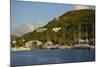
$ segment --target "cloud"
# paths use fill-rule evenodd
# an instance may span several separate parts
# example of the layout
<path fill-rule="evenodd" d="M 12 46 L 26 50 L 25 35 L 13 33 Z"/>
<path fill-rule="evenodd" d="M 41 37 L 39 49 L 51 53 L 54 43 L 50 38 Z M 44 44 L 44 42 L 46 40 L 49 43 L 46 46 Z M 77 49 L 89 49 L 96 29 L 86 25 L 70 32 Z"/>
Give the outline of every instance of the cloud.
<path fill-rule="evenodd" d="M 34 27 L 35 29 L 41 27 L 42 27 L 47 24 L 43 21 L 40 21 L 36 23 L 35 22 Z"/>
<path fill-rule="evenodd" d="M 41 21 L 42 22 L 38 22 L 33 25 L 31 24 L 25 24 L 15 27 L 11 26 L 11 35 L 13 35 L 20 36 L 29 32 L 31 32 L 35 30 L 37 28 L 41 27 L 45 25 L 45 23 Z"/>
<path fill-rule="evenodd" d="M 15 35 L 20 36 L 26 33 L 34 31 L 34 26 L 31 24 L 25 24 L 20 26 L 19 26 L 13 30 L 13 33 L 15 33 Z"/>
<path fill-rule="evenodd" d="M 76 10 L 83 9 L 91 9 L 91 7 L 89 6 L 81 5 L 78 5 L 74 6 L 75 11 Z"/>

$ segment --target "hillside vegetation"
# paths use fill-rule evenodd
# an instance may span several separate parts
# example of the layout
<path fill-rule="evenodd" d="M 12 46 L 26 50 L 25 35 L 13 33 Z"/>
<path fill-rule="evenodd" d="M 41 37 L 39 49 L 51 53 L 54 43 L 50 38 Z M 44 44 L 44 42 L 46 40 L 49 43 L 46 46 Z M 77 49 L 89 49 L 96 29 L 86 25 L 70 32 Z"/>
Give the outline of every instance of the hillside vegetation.
<path fill-rule="evenodd" d="M 18 40 L 18 45 L 22 44 L 20 43 L 19 42 L 21 42 L 22 39 L 25 39 L 26 42 L 32 40 L 38 40 L 43 42 L 44 43 L 48 41 L 52 41 L 56 43 L 63 43 L 70 44 L 73 40 L 77 40 L 80 36 L 81 39 L 87 39 L 85 38 L 90 39 L 96 38 L 95 37 L 95 10 L 89 9 L 82 9 L 80 10 L 74 10 L 67 12 L 62 15 L 58 17 L 56 17 L 52 20 L 49 22 L 48 23 L 48 24 L 42 27 L 38 28 L 39 29 L 45 29 L 43 28 L 47 29 L 41 32 L 37 32 L 37 29 L 32 32 L 30 32 L 21 36 L 21 37 L 16 40 Z M 55 28 L 55 29 L 57 28 L 60 30 L 56 31 L 52 30 Z"/>

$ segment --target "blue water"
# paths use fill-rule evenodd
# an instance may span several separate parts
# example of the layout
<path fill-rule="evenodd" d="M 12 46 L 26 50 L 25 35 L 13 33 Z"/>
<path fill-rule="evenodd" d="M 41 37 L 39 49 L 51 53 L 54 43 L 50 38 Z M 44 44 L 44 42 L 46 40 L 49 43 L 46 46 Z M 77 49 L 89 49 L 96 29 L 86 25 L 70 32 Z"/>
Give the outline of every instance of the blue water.
<path fill-rule="evenodd" d="M 95 60 L 95 50 L 93 49 L 40 49 L 42 50 L 28 51 L 21 51 L 11 52 L 11 66 L 20 66 L 33 65 L 48 64 L 61 63 L 65 63 L 78 62 L 93 61 Z"/>

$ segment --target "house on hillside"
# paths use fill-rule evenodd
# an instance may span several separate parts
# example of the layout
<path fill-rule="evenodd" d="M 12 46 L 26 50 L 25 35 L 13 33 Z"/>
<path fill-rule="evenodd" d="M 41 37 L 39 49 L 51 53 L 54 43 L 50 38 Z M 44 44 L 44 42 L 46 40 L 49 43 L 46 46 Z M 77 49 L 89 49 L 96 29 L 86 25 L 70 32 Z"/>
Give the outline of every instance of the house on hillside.
<path fill-rule="evenodd" d="M 35 42 L 36 44 L 35 45 L 39 46 L 40 44 L 41 46 L 42 42 L 38 40 L 31 40 L 33 41 L 29 41 L 25 43 L 25 47 L 29 48 L 30 47 L 33 45 L 34 45 Z"/>

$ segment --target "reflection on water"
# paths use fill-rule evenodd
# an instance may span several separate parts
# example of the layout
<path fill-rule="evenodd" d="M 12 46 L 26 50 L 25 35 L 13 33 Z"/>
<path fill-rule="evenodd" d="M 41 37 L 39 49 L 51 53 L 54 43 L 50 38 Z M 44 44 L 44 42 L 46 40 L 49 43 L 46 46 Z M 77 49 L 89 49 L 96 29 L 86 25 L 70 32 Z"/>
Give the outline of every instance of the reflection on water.
<path fill-rule="evenodd" d="M 30 51 L 21 51 L 11 52 L 11 65 L 13 66 L 17 66 L 30 65 L 45 64 L 61 63 L 78 62 L 89 61 L 94 61 L 95 59 L 95 50 L 93 49 L 40 49 L 42 50 Z"/>

